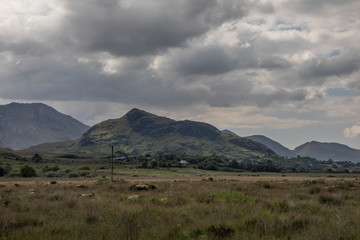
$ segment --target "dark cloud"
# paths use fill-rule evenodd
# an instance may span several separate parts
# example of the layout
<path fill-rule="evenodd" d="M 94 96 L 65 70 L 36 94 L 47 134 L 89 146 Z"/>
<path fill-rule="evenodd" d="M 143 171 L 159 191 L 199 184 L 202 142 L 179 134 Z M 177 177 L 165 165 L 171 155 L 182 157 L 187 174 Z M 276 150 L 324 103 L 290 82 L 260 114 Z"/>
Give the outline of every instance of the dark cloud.
<path fill-rule="evenodd" d="M 357 80 L 349 82 L 348 85 L 349 88 L 351 89 L 355 89 L 359 91 L 360 89 L 360 81 L 358 78 Z"/>
<path fill-rule="evenodd" d="M 97 1 L 77 0 L 79 1 L 67 1 L 66 7 L 69 12 L 64 23 L 64 32 L 71 35 L 70 42 L 85 50 L 96 51 L 104 51 L 117 56 L 135 56 L 151 54 L 166 50 L 171 47 L 177 47 L 181 46 L 188 40 L 204 33 L 210 29 L 232 19 L 238 19 L 244 16 L 246 4 L 242 1 L 221 1 L 211 0 L 207 1 L 177 0 L 140 1 L 136 0 L 127 2 L 115 0 Z"/>
<path fill-rule="evenodd" d="M 261 64 L 259 65 L 263 68 L 270 69 L 268 70 L 275 69 L 282 69 L 289 68 L 292 64 L 287 60 L 279 56 L 269 56 L 262 60 Z"/>
<path fill-rule="evenodd" d="M 22 56 L 41 56 L 50 54 L 54 53 L 54 50 L 48 45 L 38 41 L 32 39 L 20 40 L 13 39 L 9 39 L 5 36 L 4 38 L 0 37 L 0 52 L 3 51 L 7 51 L 11 48 L 11 52 L 17 56 L 21 57 Z"/>
<path fill-rule="evenodd" d="M 315 0 L 317 1 L 309 0 L 295 0 L 297 1 L 292 1 L 287 3 L 287 5 L 294 9 L 294 10 L 298 12 L 299 11 L 306 13 L 315 13 L 319 14 L 321 12 L 326 11 L 328 7 L 335 8 L 340 8 L 346 5 L 353 3 L 357 3 L 359 1 L 355 0 L 344 0 L 340 1 L 336 0 Z"/>
<path fill-rule="evenodd" d="M 135 105 L 140 104 L 154 106 L 166 106 L 187 105 L 201 101 L 202 93 L 198 90 L 187 91 L 179 90 L 173 81 L 166 82 L 162 79 L 154 76 L 155 74 L 153 70 L 146 68 L 139 68 L 138 65 L 142 65 L 145 60 L 141 61 L 131 61 L 124 65 L 128 70 L 117 74 L 103 74 L 103 65 L 97 62 L 80 62 L 70 58 L 48 58 L 42 59 L 33 57 L 25 59 L 18 63 L 11 66 L 5 66 L 9 71 L 8 75 L 1 74 L 2 76 L 12 80 L 3 81 L 0 90 L 0 95 L 4 98 L 12 99 L 66 101 L 70 100 L 77 101 L 103 101 L 118 102 Z"/>
<path fill-rule="evenodd" d="M 339 55 L 335 56 L 322 57 L 311 59 L 307 61 L 301 66 L 300 70 L 300 74 L 303 78 L 307 79 L 314 78 L 324 78 L 332 76 L 337 76 L 337 77 L 351 74 L 356 71 L 359 71 L 360 67 L 360 56 L 358 55 L 356 50 L 352 51 L 347 51 Z"/>
<path fill-rule="evenodd" d="M 221 46 L 213 46 L 209 47 L 205 47 L 194 49 L 190 49 L 184 50 L 179 53 L 172 56 L 173 60 L 170 61 L 174 66 L 175 70 L 181 74 L 188 75 L 204 74 L 205 75 L 213 75 L 222 74 L 237 69 L 242 69 L 254 67 L 257 67 L 257 60 L 254 52 L 252 48 L 233 48 Z"/>
<path fill-rule="evenodd" d="M 251 82 L 244 81 L 241 83 L 233 84 L 229 84 L 225 82 L 216 83 L 220 86 L 212 87 L 213 91 L 212 94 L 209 94 L 207 103 L 211 106 L 220 107 L 232 107 L 240 105 L 258 106 L 264 108 L 279 103 L 296 102 L 304 100 L 307 94 L 305 90 L 299 90 L 291 91 L 280 88 L 275 90 L 269 91 L 264 90 L 260 91 L 257 91 Z"/>
<path fill-rule="evenodd" d="M 283 89 L 274 90 L 270 92 L 262 91 L 257 91 L 250 75 L 238 76 L 236 72 L 226 77 L 218 77 L 218 75 L 210 75 L 201 77 L 190 83 L 178 76 L 170 81 L 166 79 L 169 75 L 159 76 L 154 69 L 145 68 L 146 59 L 128 62 L 125 66 L 127 70 L 116 74 L 103 74 L 103 65 L 97 62 L 81 62 L 68 58 L 49 58 L 43 59 L 35 58 L 25 59 L 11 69 L 11 74 L 7 76 L 12 82 L 5 82 L 0 90 L 0 96 L 11 99 L 27 99 L 67 101 L 67 100 L 84 101 L 108 101 L 134 105 L 145 105 L 163 107 L 187 106 L 198 104 L 227 107 L 242 105 L 254 105 L 264 107 L 278 102 L 291 101 L 300 101 L 304 99 L 305 93 L 301 91 L 290 91 Z M 187 84 L 194 84 L 187 87 L 183 87 Z"/>

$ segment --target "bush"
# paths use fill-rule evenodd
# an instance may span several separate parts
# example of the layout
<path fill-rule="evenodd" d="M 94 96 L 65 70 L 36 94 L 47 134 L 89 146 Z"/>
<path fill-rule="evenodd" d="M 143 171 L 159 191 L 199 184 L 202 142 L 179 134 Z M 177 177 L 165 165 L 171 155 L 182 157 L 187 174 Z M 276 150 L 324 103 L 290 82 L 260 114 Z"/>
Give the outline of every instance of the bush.
<path fill-rule="evenodd" d="M 217 171 L 219 170 L 217 166 L 214 164 L 212 164 L 208 166 L 207 165 L 206 170 Z"/>
<path fill-rule="evenodd" d="M 51 171 L 51 168 L 46 165 L 47 166 L 43 167 L 42 172 L 45 173 Z"/>
<path fill-rule="evenodd" d="M 21 173 L 19 173 L 21 177 L 32 177 L 36 176 L 36 170 L 32 167 L 28 165 L 25 165 L 21 167 L 20 172 Z"/>
<path fill-rule="evenodd" d="M 69 176 L 69 178 L 75 178 L 79 177 L 79 174 L 75 173 L 70 173 Z"/>
<path fill-rule="evenodd" d="M 1 177 L 7 174 L 11 171 L 12 168 L 10 164 L 5 164 L 5 165 L 1 163 L 0 164 L 0 177 Z"/>
<path fill-rule="evenodd" d="M 80 176 L 85 177 L 90 175 L 90 172 L 89 172 L 83 171 L 85 172 L 81 172 L 80 175 Z"/>
<path fill-rule="evenodd" d="M 5 169 L 4 168 L 0 166 L 0 177 L 4 176 L 6 173 Z"/>
<path fill-rule="evenodd" d="M 49 178 L 59 177 L 63 177 L 64 175 L 64 173 L 60 172 L 50 172 L 45 175 L 45 176 Z"/>
<path fill-rule="evenodd" d="M 52 171 L 56 172 L 60 170 L 59 166 L 54 166 L 52 169 Z"/>
<path fill-rule="evenodd" d="M 60 170 L 59 166 L 50 167 L 46 165 L 42 170 L 43 173 L 50 172 L 48 171 L 52 171 L 56 172 Z"/>
<path fill-rule="evenodd" d="M 38 163 L 42 161 L 42 157 L 37 153 L 32 157 L 32 161 L 36 163 Z"/>

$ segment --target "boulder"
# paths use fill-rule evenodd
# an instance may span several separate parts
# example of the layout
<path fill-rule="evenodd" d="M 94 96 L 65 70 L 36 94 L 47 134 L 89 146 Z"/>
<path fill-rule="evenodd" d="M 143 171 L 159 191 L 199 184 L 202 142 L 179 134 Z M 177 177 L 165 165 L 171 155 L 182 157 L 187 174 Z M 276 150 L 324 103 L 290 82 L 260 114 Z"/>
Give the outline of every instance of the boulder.
<path fill-rule="evenodd" d="M 82 193 L 84 194 L 80 194 L 79 197 L 80 198 L 91 198 L 95 197 L 95 193 Z"/>
<path fill-rule="evenodd" d="M 156 186 L 155 185 L 147 184 L 137 184 L 132 186 L 131 185 L 130 190 L 137 191 L 141 191 L 152 190 L 156 189 Z"/>
<path fill-rule="evenodd" d="M 127 198 L 129 200 L 135 200 L 140 198 L 142 196 L 138 195 L 132 195 Z"/>

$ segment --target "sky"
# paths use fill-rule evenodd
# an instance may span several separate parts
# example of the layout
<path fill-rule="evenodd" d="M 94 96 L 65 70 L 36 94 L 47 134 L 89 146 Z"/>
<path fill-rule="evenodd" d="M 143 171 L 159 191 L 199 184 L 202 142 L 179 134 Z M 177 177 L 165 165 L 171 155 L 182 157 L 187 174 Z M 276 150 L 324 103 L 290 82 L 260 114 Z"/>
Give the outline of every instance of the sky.
<path fill-rule="evenodd" d="M 308 141 L 339 142 L 360 149 L 360 0 L 354 0 L 113 0 L 1 0 L 0 8 L 0 105 L 15 102 L 42 102 L 89 125 L 111 118 L 119 118 L 134 107 L 159 115 L 179 120 L 187 119 L 207 122 L 220 129 L 228 129 L 242 136 L 258 134 L 265 135 L 292 149 Z"/>

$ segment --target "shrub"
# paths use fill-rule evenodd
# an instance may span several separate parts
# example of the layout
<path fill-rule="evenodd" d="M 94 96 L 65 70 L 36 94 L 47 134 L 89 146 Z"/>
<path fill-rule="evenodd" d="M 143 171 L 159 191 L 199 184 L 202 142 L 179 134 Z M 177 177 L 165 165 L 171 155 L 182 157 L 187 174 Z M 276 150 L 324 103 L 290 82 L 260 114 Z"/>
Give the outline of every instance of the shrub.
<path fill-rule="evenodd" d="M 205 170 L 218 171 L 219 170 L 217 166 L 215 164 L 211 164 L 205 168 L 207 169 Z"/>
<path fill-rule="evenodd" d="M 75 173 L 70 173 L 69 176 L 69 178 L 74 178 L 79 177 L 79 174 Z"/>
<path fill-rule="evenodd" d="M 90 175 L 90 172 L 84 171 L 82 172 L 80 172 L 80 176 L 85 177 Z"/>
<path fill-rule="evenodd" d="M 46 165 L 47 166 L 43 167 L 42 172 L 45 173 L 51 171 L 51 168 L 50 167 Z"/>
<path fill-rule="evenodd" d="M 1 177 L 7 174 L 11 171 L 11 165 L 7 164 L 5 165 L 1 164 L 0 169 L 0 177 Z"/>
<path fill-rule="evenodd" d="M 42 161 L 42 157 L 37 153 L 32 157 L 32 161 L 36 163 L 38 163 Z"/>
<path fill-rule="evenodd" d="M 20 171 L 19 175 L 20 173 L 20 176 L 25 177 L 32 177 L 36 176 L 36 170 L 32 167 L 28 165 L 25 165 L 21 167 Z"/>
<path fill-rule="evenodd" d="M 60 170 L 59 166 L 54 166 L 52 169 L 52 171 L 56 172 Z"/>
<path fill-rule="evenodd" d="M 201 236 L 205 236 L 212 237 L 209 239 L 226 239 L 231 237 L 235 232 L 234 228 L 230 226 L 224 225 L 222 225 L 222 224 L 218 226 L 212 225 L 210 227 L 197 229 L 193 230 L 191 234 L 189 234 L 193 237 L 198 238 Z"/>
<path fill-rule="evenodd" d="M 4 176 L 6 173 L 4 168 L 0 166 L 0 177 Z"/>
<path fill-rule="evenodd" d="M 46 177 L 50 178 L 59 177 L 63 177 L 64 173 L 60 172 L 50 172 L 46 174 Z"/>
<path fill-rule="evenodd" d="M 55 172 L 60 170 L 59 166 L 57 165 L 53 167 L 50 167 L 46 165 L 42 170 L 43 174 L 44 173 L 51 171 L 54 171 Z"/>
<path fill-rule="evenodd" d="M 158 164 L 156 161 L 152 161 L 150 165 L 152 169 L 153 168 L 155 168 L 159 165 Z"/>

